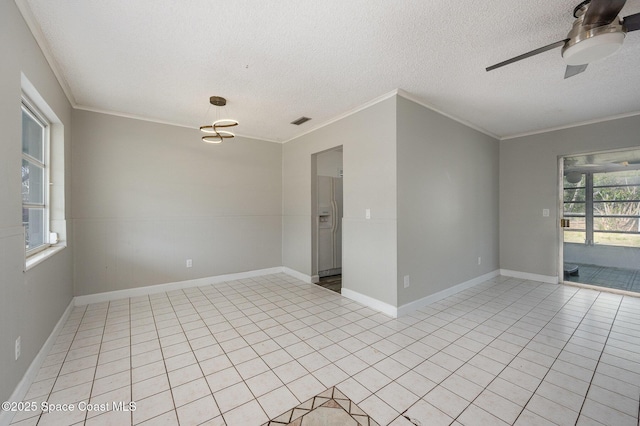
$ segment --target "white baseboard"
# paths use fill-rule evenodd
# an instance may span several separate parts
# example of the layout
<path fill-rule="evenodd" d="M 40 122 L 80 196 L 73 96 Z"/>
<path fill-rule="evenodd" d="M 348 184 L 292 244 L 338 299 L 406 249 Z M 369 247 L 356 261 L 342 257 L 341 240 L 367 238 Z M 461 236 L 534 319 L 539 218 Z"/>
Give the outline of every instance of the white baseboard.
<path fill-rule="evenodd" d="M 523 272 L 510 270 L 506 269 L 500 269 L 500 275 L 516 278 L 529 280 L 553 284 L 559 284 L 559 278 L 556 276 L 549 276 L 537 274 Z"/>
<path fill-rule="evenodd" d="M 78 306 L 158 293 L 163 292 L 236 280 L 278 273 L 285 273 L 306 283 L 313 283 L 317 276 L 310 276 L 287 267 L 275 267 L 264 269 L 230 274 L 177 282 L 102 293 L 75 297 L 68 306 L 44 344 L 10 397 L 8 401 L 22 401 L 50 350 L 71 313 L 74 306 Z M 395 318 L 409 313 L 420 308 L 495 277 L 500 273 L 502 275 L 551 283 L 558 283 L 558 277 L 553 277 L 500 269 L 478 277 L 397 308 L 391 305 L 373 298 L 346 288 L 342 288 L 342 295 L 350 299 Z M 0 425 L 8 425 L 14 416 L 15 412 L 0 411 Z"/>
<path fill-rule="evenodd" d="M 67 307 L 55 326 L 50 335 L 43 345 L 9 398 L 8 401 L 17 402 L 23 401 L 25 396 L 38 373 L 43 363 L 54 344 L 60 332 L 66 323 L 74 307 L 73 299 Z M 0 425 L 9 425 L 16 412 L 0 410 Z"/>
<path fill-rule="evenodd" d="M 81 306 L 89 304 L 147 295 L 187 288 L 206 285 L 279 273 L 283 272 L 309 283 L 310 277 L 288 268 L 280 267 L 274 267 L 265 269 L 230 274 L 177 282 L 95 294 L 74 297 L 57 323 L 50 335 L 25 373 L 23 377 L 8 400 L 18 402 L 23 400 L 44 361 L 73 310 L 74 306 Z M 0 410 L 0 426 L 9 425 L 16 412 Z"/>
<path fill-rule="evenodd" d="M 491 272 L 472 279 L 438 292 L 401 306 L 397 309 L 399 318 L 412 312 L 450 296 L 496 277 L 499 275 L 499 270 L 495 270 Z"/>
<path fill-rule="evenodd" d="M 341 294 L 346 297 L 373 309 L 381 312 L 392 317 L 393 318 L 397 318 L 398 314 L 398 310 L 396 307 L 371 297 L 343 287 L 341 290 Z"/>
<path fill-rule="evenodd" d="M 469 288 L 496 277 L 500 274 L 498 269 L 491 272 L 480 276 L 433 294 L 403 305 L 397 308 L 384 302 L 343 287 L 341 291 L 342 295 L 350 299 L 395 318 L 404 316 L 416 310 L 438 301 Z"/>
<path fill-rule="evenodd" d="M 155 285 L 115 291 L 79 296 L 74 297 L 75 306 L 80 306 L 90 304 L 141 296 L 194 287 L 216 284 L 223 282 L 249 278 L 283 272 L 288 273 L 281 267 L 274 267 L 265 269 L 222 275 L 170 283 L 160 284 Z"/>
<path fill-rule="evenodd" d="M 311 276 L 302 273 L 293 269 L 286 267 L 282 267 L 280 272 L 283 272 L 293 277 L 310 284 L 314 282 Z"/>

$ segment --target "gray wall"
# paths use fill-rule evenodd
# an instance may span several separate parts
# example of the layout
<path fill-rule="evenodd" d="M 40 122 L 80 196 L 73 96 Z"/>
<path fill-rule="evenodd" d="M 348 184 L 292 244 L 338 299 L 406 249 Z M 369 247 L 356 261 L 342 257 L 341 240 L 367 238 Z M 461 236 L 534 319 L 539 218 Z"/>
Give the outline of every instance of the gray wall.
<path fill-rule="evenodd" d="M 344 189 L 343 246 L 343 287 L 395 306 L 397 302 L 396 226 L 396 97 L 394 96 L 285 144 L 283 154 L 283 265 L 307 275 L 312 273 L 311 239 L 313 219 L 311 208 L 312 180 L 312 154 L 343 145 Z M 371 219 L 365 219 L 366 208 L 371 209 Z"/>
<path fill-rule="evenodd" d="M 71 251 L 69 247 L 24 273 L 24 245 L 21 215 L 21 180 L 20 176 L 21 154 L 21 114 L 20 110 L 21 92 L 21 72 L 28 78 L 61 121 L 64 128 L 64 156 L 66 160 L 65 185 L 69 189 L 70 173 L 71 107 L 57 81 L 13 1 L 1 1 L 0 6 L 0 56 L 3 60 L 0 69 L 0 127 L 2 134 L 0 143 L 0 400 L 6 400 L 10 396 L 72 299 L 72 266 Z M 14 342 L 19 335 L 22 341 L 22 354 L 18 361 L 14 361 Z M 70 199 L 66 196 L 66 214 L 69 215 Z M 72 229 L 68 226 L 66 235 L 71 235 Z"/>
<path fill-rule="evenodd" d="M 495 270 L 499 268 L 498 225 L 498 141 L 466 126 L 404 98 L 398 96 L 397 153 L 398 217 L 398 306 L 406 304 Z M 409 274 L 411 285 L 405 289 L 402 278 Z M 482 257 L 482 263 L 478 266 L 478 257 Z"/>
<path fill-rule="evenodd" d="M 282 145 L 239 137 L 219 145 L 206 144 L 200 141 L 200 132 L 196 130 L 78 110 L 73 111 L 73 222 L 76 230 L 74 260 L 75 295 L 84 295 L 281 266 L 281 166 Z M 193 259 L 193 268 L 186 268 L 186 259 Z"/>
<path fill-rule="evenodd" d="M 507 140 L 500 141 L 500 267 L 505 269 L 550 276 L 558 276 L 559 241 L 558 218 L 559 201 L 558 178 L 558 156 L 633 147 L 639 145 L 640 125 L 640 116 L 626 118 Z M 542 217 L 542 208 L 550 209 L 550 217 Z"/>

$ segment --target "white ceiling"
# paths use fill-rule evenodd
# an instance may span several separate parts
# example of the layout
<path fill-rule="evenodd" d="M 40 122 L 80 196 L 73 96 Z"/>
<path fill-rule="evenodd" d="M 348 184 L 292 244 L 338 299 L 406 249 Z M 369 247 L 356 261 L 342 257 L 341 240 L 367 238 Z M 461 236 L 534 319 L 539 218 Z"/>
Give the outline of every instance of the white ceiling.
<path fill-rule="evenodd" d="M 488 73 L 487 66 L 566 37 L 573 21 L 572 10 L 578 2 L 548 0 L 471 2 L 456 0 L 291 0 L 269 1 L 247 0 L 16 0 L 75 107 L 134 116 L 196 128 L 213 119 L 214 112 L 208 101 L 211 94 L 228 98 L 227 114 L 240 121 L 236 134 L 274 141 L 286 141 L 400 87 L 417 100 L 499 138 L 504 138 L 640 112 L 640 31 L 629 33 L 621 50 L 614 56 L 590 65 L 586 72 L 564 81 L 564 67 L 559 48 Z M 640 12 L 640 0 L 628 0 L 621 16 Z M 314 118 L 300 127 L 288 124 L 302 115 Z"/>

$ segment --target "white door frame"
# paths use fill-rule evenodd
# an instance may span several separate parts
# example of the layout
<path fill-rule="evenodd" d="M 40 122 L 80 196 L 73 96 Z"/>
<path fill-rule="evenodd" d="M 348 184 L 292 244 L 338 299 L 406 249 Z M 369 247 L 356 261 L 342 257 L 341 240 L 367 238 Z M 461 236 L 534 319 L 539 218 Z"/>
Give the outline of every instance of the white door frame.
<path fill-rule="evenodd" d="M 564 231 L 561 225 L 561 219 L 563 219 L 564 205 L 564 161 L 567 156 L 558 156 L 558 188 L 557 195 L 558 193 L 557 203 L 556 224 L 555 226 L 558 233 L 558 248 L 559 246 L 558 255 L 558 282 L 563 285 L 564 281 Z"/>

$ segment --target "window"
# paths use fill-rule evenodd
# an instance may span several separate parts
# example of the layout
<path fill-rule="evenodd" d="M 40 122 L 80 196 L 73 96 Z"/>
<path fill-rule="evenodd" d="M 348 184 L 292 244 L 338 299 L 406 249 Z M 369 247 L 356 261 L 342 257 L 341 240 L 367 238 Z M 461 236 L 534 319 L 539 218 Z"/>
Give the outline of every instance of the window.
<path fill-rule="evenodd" d="M 22 106 L 22 219 L 25 230 L 25 248 L 28 256 L 36 253 L 49 246 L 49 209 L 48 202 L 49 170 L 48 166 L 49 142 L 49 124 L 42 115 L 27 99 L 23 99 Z"/>
<path fill-rule="evenodd" d="M 583 173 L 581 181 L 574 184 L 564 181 L 564 217 L 570 220 L 570 227 L 564 229 L 565 242 L 634 247 L 640 247 L 640 170 L 626 170 L 622 171 L 595 173 Z"/>

